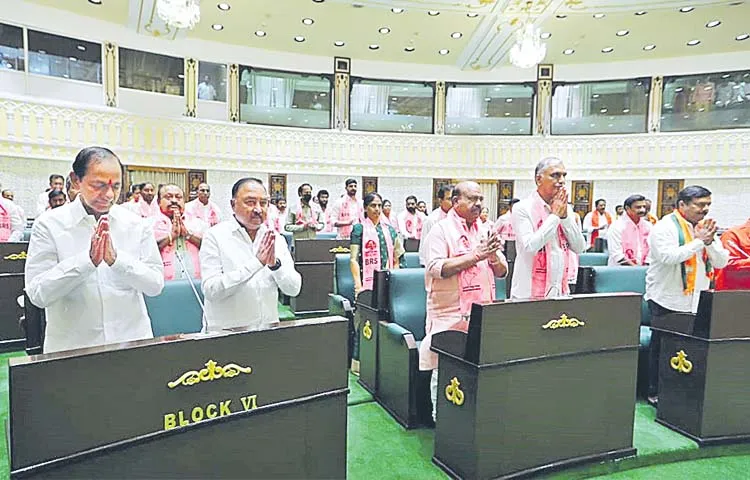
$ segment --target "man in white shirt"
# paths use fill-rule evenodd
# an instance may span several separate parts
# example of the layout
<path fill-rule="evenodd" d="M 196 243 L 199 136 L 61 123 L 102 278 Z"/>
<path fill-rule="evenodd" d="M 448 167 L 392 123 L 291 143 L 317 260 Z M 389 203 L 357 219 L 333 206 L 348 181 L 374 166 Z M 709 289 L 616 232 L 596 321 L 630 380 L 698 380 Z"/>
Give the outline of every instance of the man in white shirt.
<path fill-rule="evenodd" d="M 253 178 L 243 178 L 234 183 L 231 204 L 234 216 L 208 230 L 204 236 L 200 252 L 200 262 L 202 277 L 202 288 L 205 298 L 205 316 L 208 329 L 213 330 L 236 327 L 264 328 L 278 323 L 278 290 L 289 296 L 297 296 L 301 287 L 301 275 L 296 271 L 284 238 L 268 228 L 266 218 L 269 201 L 268 192 L 260 180 Z"/>
<path fill-rule="evenodd" d="M 37 199 L 36 208 L 36 215 L 37 217 L 49 208 L 49 199 L 48 195 L 51 190 L 63 190 L 65 180 L 63 176 L 56 174 L 52 174 L 49 178 L 49 187 L 44 192 L 40 193 Z"/>
<path fill-rule="evenodd" d="M 713 273 L 712 268 L 725 268 L 729 259 L 729 254 L 720 241 L 714 241 L 717 228 L 715 221 L 707 217 L 712 200 L 710 190 L 700 186 L 689 186 L 678 192 L 677 208 L 670 214 L 665 216 L 653 226 L 649 239 L 649 266 L 646 277 L 646 291 L 644 298 L 648 303 L 652 315 L 657 316 L 675 312 L 696 313 L 701 291 L 711 288 Z M 658 384 L 658 371 L 659 337 L 658 331 L 652 330 L 650 349 L 649 382 L 649 401 L 655 403 Z"/>
<path fill-rule="evenodd" d="M 210 75 L 204 75 L 203 79 L 198 85 L 197 93 L 198 95 L 198 99 L 211 101 L 216 100 L 217 95 L 216 91 L 214 87 L 211 83 Z"/>
<path fill-rule="evenodd" d="M 211 226 L 218 224 L 221 220 L 221 212 L 218 206 L 215 202 L 210 201 L 211 189 L 207 183 L 201 183 L 198 187 L 198 191 L 197 198 L 185 204 L 184 211 L 186 215 L 202 220 Z"/>
<path fill-rule="evenodd" d="M 147 218 L 152 219 L 159 216 L 161 214 L 158 202 L 155 200 L 156 192 L 153 182 L 146 182 L 142 184 L 140 200 L 136 204 L 136 212 L 143 218 Z"/>
<path fill-rule="evenodd" d="M 439 203 L 438 208 L 434 209 L 427 217 L 422 226 L 422 238 L 426 239 L 433 226 L 446 217 L 453 205 L 452 196 L 454 187 L 451 185 L 442 185 L 438 191 L 438 197 Z M 427 260 L 426 255 L 426 242 L 420 242 L 418 254 L 419 254 L 420 264 L 425 267 Z"/>
<path fill-rule="evenodd" d="M 511 219 L 516 238 L 516 247 L 517 253 L 512 281 L 511 298 L 551 298 L 569 294 L 570 260 L 570 250 L 579 255 L 585 248 L 585 241 L 581 231 L 574 218 L 575 214 L 567 201 L 568 195 L 565 186 L 567 172 L 561 160 L 557 158 L 552 157 L 541 160 L 535 170 L 535 180 L 537 188 L 530 197 L 517 203 L 513 209 Z"/>
<path fill-rule="evenodd" d="M 646 200 L 644 196 L 636 194 L 628 197 L 624 203 L 625 213 L 615 220 L 608 233 L 608 249 L 609 253 L 608 266 L 633 266 L 646 265 L 649 251 L 648 240 L 652 227 L 651 223 L 646 220 Z"/>
<path fill-rule="evenodd" d="M 595 210 L 586 214 L 583 221 L 583 232 L 587 235 L 589 248 L 593 247 L 597 238 L 607 239 L 607 231 L 613 221 L 610 214 L 606 210 L 606 200 L 602 199 L 598 199 L 595 203 Z"/>
<path fill-rule="evenodd" d="M 73 180 L 80 189 L 77 199 L 39 217 L 34 223 L 25 268 L 26 291 L 32 303 L 40 308 L 45 308 L 47 320 L 44 353 L 150 338 L 153 334 L 143 295 L 155 296 L 160 294 L 164 284 L 161 259 L 150 226 L 127 210 L 113 204 L 119 195 L 122 183 L 122 166 L 117 156 L 106 148 L 88 147 L 79 152 L 73 164 Z"/>

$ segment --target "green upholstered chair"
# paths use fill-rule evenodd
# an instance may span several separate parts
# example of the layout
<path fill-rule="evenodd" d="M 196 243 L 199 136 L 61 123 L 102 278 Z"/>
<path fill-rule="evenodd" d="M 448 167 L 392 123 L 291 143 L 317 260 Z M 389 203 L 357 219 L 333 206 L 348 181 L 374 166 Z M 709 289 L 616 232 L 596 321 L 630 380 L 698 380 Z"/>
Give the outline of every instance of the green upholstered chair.
<path fill-rule="evenodd" d="M 202 330 L 203 322 L 203 313 L 188 280 L 174 280 L 165 282 L 164 288 L 159 296 L 154 297 L 144 296 L 147 309 L 151 322 L 153 332 L 155 337 L 185 333 L 197 333 Z M 199 279 L 192 282 L 203 302 L 203 296 Z"/>
<path fill-rule="evenodd" d="M 355 351 L 356 341 L 356 332 L 354 326 L 354 284 L 350 268 L 350 254 L 336 254 L 334 262 L 334 270 L 333 293 L 328 295 L 328 310 L 330 315 L 338 315 L 347 318 L 349 322 L 348 347 L 348 352 L 347 369 L 352 358 L 358 358 L 358 351 Z"/>
<path fill-rule="evenodd" d="M 579 257 L 579 266 L 606 266 L 608 262 L 608 253 L 584 252 Z"/>
<path fill-rule="evenodd" d="M 418 252 L 407 252 L 404 254 L 405 268 L 421 268 L 419 256 Z"/>
<path fill-rule="evenodd" d="M 496 287 L 495 300 L 500 301 L 507 299 L 506 291 L 507 293 L 506 282 L 506 278 L 495 278 L 495 289 Z"/>

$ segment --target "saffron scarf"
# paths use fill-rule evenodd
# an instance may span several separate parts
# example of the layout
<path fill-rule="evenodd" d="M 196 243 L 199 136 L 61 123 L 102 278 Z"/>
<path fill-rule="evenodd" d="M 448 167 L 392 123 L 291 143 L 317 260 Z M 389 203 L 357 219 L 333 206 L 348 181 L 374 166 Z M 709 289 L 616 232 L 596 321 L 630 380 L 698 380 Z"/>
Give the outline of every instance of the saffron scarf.
<path fill-rule="evenodd" d="M 591 245 L 593 246 L 595 241 L 599 236 L 599 229 L 598 231 L 599 223 L 599 215 L 596 210 L 592 215 L 592 226 L 594 230 L 591 235 Z M 606 211 L 604 214 L 607 220 L 608 225 L 611 225 L 612 223 L 611 215 Z"/>
<path fill-rule="evenodd" d="M 695 290 L 695 286 L 697 271 L 697 255 L 693 255 L 688 259 L 681 263 L 681 272 L 683 291 L 685 295 L 692 295 Z M 678 232 L 679 244 L 680 247 L 693 241 L 693 237 L 688 223 L 680 214 L 678 210 L 674 210 L 671 215 Z M 714 274 L 707 251 L 704 247 L 702 250 L 702 259 L 705 265 L 705 271 L 707 277 L 711 283 L 714 278 Z"/>

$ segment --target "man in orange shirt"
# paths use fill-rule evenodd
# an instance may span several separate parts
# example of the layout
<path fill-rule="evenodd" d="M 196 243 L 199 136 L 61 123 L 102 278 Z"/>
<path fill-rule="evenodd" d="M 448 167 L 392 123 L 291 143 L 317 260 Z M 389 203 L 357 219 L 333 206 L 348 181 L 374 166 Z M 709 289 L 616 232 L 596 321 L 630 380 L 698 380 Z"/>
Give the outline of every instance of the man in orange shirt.
<path fill-rule="evenodd" d="M 715 284 L 716 290 L 741 290 L 750 289 L 750 219 L 744 224 L 730 228 L 721 237 L 722 244 L 730 253 L 728 264 L 722 269 L 716 271 Z"/>

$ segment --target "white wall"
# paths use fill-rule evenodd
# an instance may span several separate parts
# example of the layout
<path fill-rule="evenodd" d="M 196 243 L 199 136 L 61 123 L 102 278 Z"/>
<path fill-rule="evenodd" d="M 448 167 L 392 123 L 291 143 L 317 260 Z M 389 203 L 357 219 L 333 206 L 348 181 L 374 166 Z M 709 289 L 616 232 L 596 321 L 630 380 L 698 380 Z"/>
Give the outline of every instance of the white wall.
<path fill-rule="evenodd" d="M 616 205 L 622 205 L 625 199 L 629 196 L 635 194 L 641 194 L 653 201 L 653 213 L 656 214 L 658 191 L 658 180 L 603 180 L 599 181 L 594 181 L 593 190 L 592 203 L 598 199 L 602 198 L 607 201 L 607 210 L 614 214 Z"/>

